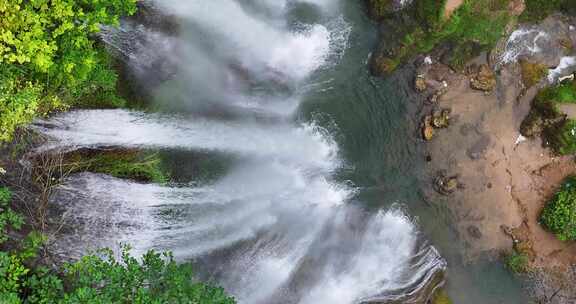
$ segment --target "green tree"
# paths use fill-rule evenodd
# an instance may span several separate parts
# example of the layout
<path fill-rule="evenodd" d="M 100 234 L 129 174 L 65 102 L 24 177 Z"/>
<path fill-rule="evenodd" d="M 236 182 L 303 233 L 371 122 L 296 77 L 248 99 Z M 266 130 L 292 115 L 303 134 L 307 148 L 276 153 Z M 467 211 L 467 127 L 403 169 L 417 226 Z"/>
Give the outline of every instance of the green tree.
<path fill-rule="evenodd" d="M 561 241 L 567 241 L 576 240 L 576 177 L 572 176 L 565 180 L 560 189 L 546 206 L 542 212 L 540 218 L 543 225 L 557 236 Z"/>
<path fill-rule="evenodd" d="M 106 52 L 99 46 L 94 38 L 102 25 L 118 25 L 120 16 L 134 14 L 137 0 L 0 0 L 0 118 L 0 141 L 9 140 L 16 127 L 31 120 L 34 116 L 44 114 L 51 110 L 64 108 L 82 97 L 98 95 L 117 104 L 119 100 L 114 94 L 117 77 L 110 65 Z"/>

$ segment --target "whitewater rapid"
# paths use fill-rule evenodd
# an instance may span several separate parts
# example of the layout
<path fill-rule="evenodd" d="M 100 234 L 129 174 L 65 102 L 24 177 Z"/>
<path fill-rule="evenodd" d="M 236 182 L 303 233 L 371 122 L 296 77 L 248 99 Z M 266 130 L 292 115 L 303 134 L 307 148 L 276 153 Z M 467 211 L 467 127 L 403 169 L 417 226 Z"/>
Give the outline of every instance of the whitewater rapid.
<path fill-rule="evenodd" d="M 86 110 L 61 113 L 37 124 L 35 128 L 52 138 L 40 151 L 110 146 L 217 154 L 231 159 L 232 163 L 222 177 L 210 182 L 161 185 L 136 183 L 99 174 L 84 173 L 71 176 L 51 200 L 67 209 L 65 219 L 81 228 L 60 238 L 59 249 L 79 255 L 88 249 L 123 242 L 132 244 L 136 255 L 150 249 L 171 250 L 179 260 L 196 259 L 204 264 L 205 276 L 214 279 L 243 303 L 354 303 L 373 300 L 405 299 L 428 283 L 446 265 L 435 249 L 422 239 L 417 227 L 401 208 L 368 212 L 352 202 L 359 190 L 351 182 L 337 180 L 336 176 L 345 164 L 333 133 L 314 122 L 298 121 L 298 107 L 308 91 L 322 85 L 314 83 L 314 74 L 334 67 L 345 54 L 351 29 L 340 12 L 338 0 L 259 0 L 159 1 L 151 3 L 163 12 L 177 17 L 183 26 L 177 36 L 168 36 L 140 24 L 126 23 L 119 29 L 105 29 L 103 39 L 126 58 L 128 65 L 135 71 L 150 70 L 149 62 L 164 58 L 178 68 L 172 78 L 156 90 L 156 103 L 186 105 L 184 113 L 156 114 L 124 110 Z M 289 21 L 290 10 L 303 5 L 318 12 L 319 17 L 312 23 Z M 234 114 L 221 117 L 206 114 L 206 105 Z"/>

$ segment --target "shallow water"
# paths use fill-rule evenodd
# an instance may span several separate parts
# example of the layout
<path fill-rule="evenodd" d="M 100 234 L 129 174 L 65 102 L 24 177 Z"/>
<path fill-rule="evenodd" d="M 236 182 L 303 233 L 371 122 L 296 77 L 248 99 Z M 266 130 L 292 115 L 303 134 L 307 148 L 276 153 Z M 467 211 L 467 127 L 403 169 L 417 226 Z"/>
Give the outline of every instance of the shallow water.
<path fill-rule="evenodd" d="M 70 112 L 56 117 L 38 128 L 58 140 L 45 148 L 114 145 L 164 150 L 174 167 L 179 183 L 165 186 L 135 184 L 100 175 L 88 174 L 75 175 L 53 200 L 71 209 L 70 221 L 85 228 L 61 239 L 60 250 L 79 254 L 87 249 L 120 241 L 133 243 L 137 253 L 151 248 L 172 250 L 179 259 L 195 259 L 204 278 L 216 280 L 244 303 L 353 303 L 365 300 L 399 299 L 422 286 L 448 262 L 448 288 L 456 303 L 524 303 L 518 283 L 500 265 L 488 262 L 465 266 L 461 262 L 459 245 L 450 227 L 446 212 L 426 204 L 419 193 L 421 169 L 425 166 L 414 135 L 413 104 L 410 98 L 408 70 L 386 80 L 371 78 L 366 68 L 367 58 L 378 37 L 358 3 L 332 0 L 298 1 L 246 0 L 178 1 L 156 1 L 158 7 L 183 19 L 184 27 L 180 37 L 169 37 L 127 24 L 122 32 L 111 31 L 105 35 L 110 43 L 139 34 L 154 42 L 163 41 L 163 48 L 126 49 L 116 44 L 127 55 L 134 70 L 140 70 L 151 58 L 166 57 L 179 68 L 175 78 L 158 89 L 155 103 L 172 114 L 149 114 L 119 110 Z"/>

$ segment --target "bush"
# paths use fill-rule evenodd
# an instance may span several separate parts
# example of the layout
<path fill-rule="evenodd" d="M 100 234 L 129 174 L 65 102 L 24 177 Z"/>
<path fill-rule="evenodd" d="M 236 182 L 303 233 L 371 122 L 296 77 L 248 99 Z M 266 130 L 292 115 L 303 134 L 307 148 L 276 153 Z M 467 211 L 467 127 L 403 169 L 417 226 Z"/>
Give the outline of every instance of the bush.
<path fill-rule="evenodd" d="M 515 251 L 506 257 L 505 262 L 507 267 L 514 273 L 524 273 L 528 271 L 529 258 L 526 254 L 517 252 L 518 251 Z"/>
<path fill-rule="evenodd" d="M 122 104 L 121 100 L 115 96 L 116 74 L 110 67 L 109 59 L 103 49 L 98 46 L 92 38 L 99 30 L 100 24 L 117 25 L 120 16 L 134 13 L 136 0 L 112 0 L 108 1 L 90 0 L 48 1 L 44 0 L 32 1 L 5 1 L 0 1 L 0 118 L 0 142 L 10 140 L 15 128 L 28 122 L 36 116 L 74 104 L 76 100 L 88 100 L 105 103 Z"/>
<path fill-rule="evenodd" d="M 120 262 L 116 260 L 111 250 L 105 249 L 100 251 L 96 254 L 83 257 L 80 261 L 65 267 L 65 280 L 70 286 L 58 303 L 192 303 L 215 304 L 231 304 L 235 301 L 225 293 L 223 289 L 194 281 L 191 267 L 187 264 L 177 264 L 169 253 L 162 254 L 150 251 L 143 256 L 141 262 L 129 255 L 129 249 L 124 248 Z"/>
<path fill-rule="evenodd" d="M 7 231 L 9 229 L 20 229 L 24 222 L 24 219 L 10 208 L 9 204 L 11 200 L 12 195 L 9 189 L 4 187 L 0 187 L 0 245 L 8 240 Z"/>
<path fill-rule="evenodd" d="M 576 5 L 574 4 L 573 0 L 525 0 L 526 8 L 523 13 L 520 17 L 520 20 L 524 22 L 536 22 L 541 20 L 545 18 L 556 11 L 568 11 L 572 12 L 576 9 Z"/>
<path fill-rule="evenodd" d="M 540 216 L 541 223 L 549 230 L 557 236 L 557 238 L 563 241 L 567 241 L 576 240 L 576 177 L 572 176 L 566 179 L 561 186 L 559 191 L 557 191 L 552 200 L 547 203 Z"/>
<path fill-rule="evenodd" d="M 368 8 L 372 17 L 376 19 L 379 19 L 384 17 L 390 13 L 391 13 L 391 10 L 392 0 L 368 0 Z"/>
<path fill-rule="evenodd" d="M 561 155 L 567 155 L 571 154 L 576 153 L 576 121 L 569 119 L 561 122 L 554 128 L 550 128 L 545 131 L 545 136 L 553 150 L 557 153 Z"/>

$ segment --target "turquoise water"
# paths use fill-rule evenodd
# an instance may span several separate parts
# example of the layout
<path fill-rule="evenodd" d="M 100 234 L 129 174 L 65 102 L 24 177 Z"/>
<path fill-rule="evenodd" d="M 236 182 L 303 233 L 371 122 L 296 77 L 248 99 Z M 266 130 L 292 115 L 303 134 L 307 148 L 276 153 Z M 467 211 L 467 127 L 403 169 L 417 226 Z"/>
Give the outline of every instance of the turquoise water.
<path fill-rule="evenodd" d="M 426 164 L 415 129 L 417 105 L 410 90 L 412 70 L 406 68 L 386 80 L 369 76 L 366 62 L 378 39 L 375 25 L 367 19 L 360 1 L 316 0 L 213 0 L 206 2 L 167 0 L 153 2 L 182 21 L 182 32 L 176 38 L 128 24 L 105 35 L 106 41 L 131 60 L 127 63 L 138 73 L 159 74 L 175 65 L 177 72 L 155 92 L 155 106 L 165 113 L 148 113 L 122 110 L 82 111 L 60 114 L 49 128 L 38 127 L 59 141 L 53 145 L 67 147 L 120 146 L 162 150 L 176 176 L 173 185 L 139 184 L 90 173 L 72 177 L 62 195 L 79 222 L 89 225 L 59 247 L 79 251 L 117 241 L 130 241 L 137 253 L 152 248 L 173 251 L 177 259 L 196 261 L 202 278 L 216 280 L 243 303 L 353 303 L 362 301 L 399 299 L 445 266 L 429 244 L 433 244 L 448 263 L 448 291 L 457 303 L 524 303 L 520 283 L 499 264 L 485 261 L 463 266 L 460 245 L 451 227 L 446 210 L 426 204 L 420 192 Z M 165 70 L 157 70 L 158 63 L 167 63 Z M 97 240 L 97 244 L 83 244 L 87 240 Z M 83 204 L 73 204 L 81 196 Z"/>
<path fill-rule="evenodd" d="M 479 304 L 492 303 L 523 304 L 528 302 L 520 280 L 516 278 L 498 261 L 490 261 L 486 258 L 471 264 L 464 264 L 461 254 L 462 248 L 452 227 L 448 211 L 441 207 L 426 204 L 419 189 L 424 179 L 422 170 L 426 165 L 421 143 L 416 134 L 416 118 L 417 105 L 411 89 L 413 73 L 407 67 L 387 79 L 371 77 L 366 67 L 368 57 L 378 40 L 375 25 L 366 18 L 361 4 L 348 3 L 345 10 L 347 19 L 354 24 L 350 40 L 350 48 L 341 62 L 335 69 L 317 75 L 318 79 L 330 79 L 329 90 L 317 92 L 307 98 L 302 108 L 303 118 L 323 117 L 328 126 L 336 125 L 337 139 L 345 158 L 350 166 L 341 172 L 339 177 L 344 180 L 350 180 L 361 189 L 354 201 L 368 208 L 378 208 L 395 204 L 400 204 L 405 207 L 410 215 L 416 218 L 422 231 L 448 262 L 447 290 L 455 303 Z"/>

